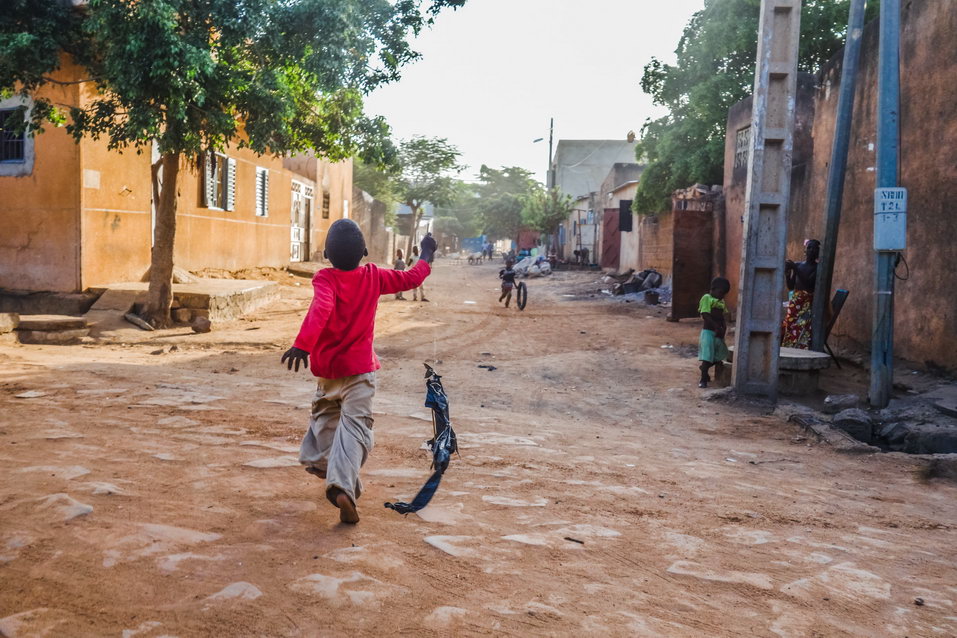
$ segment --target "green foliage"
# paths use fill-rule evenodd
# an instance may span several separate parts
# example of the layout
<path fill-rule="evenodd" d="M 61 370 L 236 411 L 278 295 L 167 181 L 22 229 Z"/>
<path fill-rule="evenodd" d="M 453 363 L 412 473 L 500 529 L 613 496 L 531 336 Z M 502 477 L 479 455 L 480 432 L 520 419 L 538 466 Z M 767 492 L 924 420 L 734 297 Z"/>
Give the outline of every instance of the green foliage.
<path fill-rule="evenodd" d="M 635 153 L 639 161 L 647 163 L 633 206 L 640 213 L 656 212 L 668 208 L 672 191 L 697 183 L 720 184 L 723 179 L 725 125 L 729 108 L 752 92 L 755 64 L 760 0 L 705 0 L 704 8 L 693 16 L 686 27 L 676 49 L 677 61 L 672 66 L 653 58 L 645 67 L 640 86 L 657 104 L 669 108 L 668 116 L 645 122 Z M 842 46 L 849 10 L 849 0 L 804 0 L 802 13 L 799 70 L 811 72 L 817 70 Z M 877 2 L 868 2 L 868 15 L 876 15 Z"/>
<path fill-rule="evenodd" d="M 365 161 L 360 158 L 356 158 L 353 163 L 353 185 L 368 193 L 386 205 L 386 226 L 393 226 L 395 221 L 395 208 L 399 200 L 398 185 L 397 187 L 398 169 L 397 163 L 390 165 L 379 165 Z"/>
<path fill-rule="evenodd" d="M 531 171 L 518 167 L 504 167 L 496 170 L 482 164 L 478 177 L 479 182 L 476 186 L 477 199 L 477 209 L 482 218 L 485 233 L 494 238 L 514 238 L 523 225 L 522 214 L 525 198 L 540 186 L 531 176 Z"/>
<path fill-rule="evenodd" d="M 474 237 L 482 234 L 484 230 L 484 220 L 478 209 L 478 196 L 476 186 L 457 180 L 454 185 L 454 194 L 452 200 L 444 206 L 437 206 L 435 210 L 435 226 L 438 234 L 453 235 L 460 238 Z"/>
<path fill-rule="evenodd" d="M 521 216 L 524 227 L 548 234 L 554 234 L 563 221 L 567 220 L 574 207 L 574 200 L 571 196 L 562 194 L 558 188 L 548 189 L 536 188 L 525 196 L 522 201 L 523 206 Z"/>
<path fill-rule="evenodd" d="M 443 6 L 460 7 L 465 0 L 198 0 L 91 0 L 87 6 L 76 10 L 67 2 L 48 0 L 7 0 L 0 16 L 0 90 L 34 97 L 33 124 L 58 119 L 56 106 L 36 91 L 55 81 L 50 76 L 60 65 L 60 52 L 69 53 L 98 91 L 93 100 L 71 109 L 68 130 L 78 139 L 85 135 L 107 138 L 112 149 L 134 146 L 156 139 L 162 153 L 195 153 L 236 143 L 267 155 L 312 149 L 334 161 L 360 152 L 373 162 L 390 162 L 385 121 L 362 116 L 362 95 L 380 84 L 398 79 L 400 68 L 417 57 L 409 43 Z"/>
<path fill-rule="evenodd" d="M 456 182 L 454 176 L 464 168 L 457 163 L 461 152 L 444 138 L 432 138 L 416 136 L 401 143 L 399 150 L 399 159 L 400 173 L 396 182 L 401 201 L 407 205 L 416 213 L 426 201 L 436 206 L 446 205 L 452 202 L 455 196 Z"/>

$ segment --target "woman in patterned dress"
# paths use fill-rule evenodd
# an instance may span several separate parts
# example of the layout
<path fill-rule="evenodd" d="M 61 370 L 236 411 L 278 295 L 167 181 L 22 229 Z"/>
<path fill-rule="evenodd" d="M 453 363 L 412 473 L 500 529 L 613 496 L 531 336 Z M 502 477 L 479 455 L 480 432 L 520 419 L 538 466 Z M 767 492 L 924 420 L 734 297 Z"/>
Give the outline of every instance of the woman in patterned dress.
<path fill-rule="evenodd" d="M 816 277 L 817 263 L 820 251 L 820 241 L 813 239 L 805 240 L 806 259 L 798 263 L 789 260 L 785 261 L 785 275 L 787 287 L 790 292 L 786 314 L 782 326 L 782 346 L 803 349 L 810 349 L 811 341 L 811 310 Z"/>

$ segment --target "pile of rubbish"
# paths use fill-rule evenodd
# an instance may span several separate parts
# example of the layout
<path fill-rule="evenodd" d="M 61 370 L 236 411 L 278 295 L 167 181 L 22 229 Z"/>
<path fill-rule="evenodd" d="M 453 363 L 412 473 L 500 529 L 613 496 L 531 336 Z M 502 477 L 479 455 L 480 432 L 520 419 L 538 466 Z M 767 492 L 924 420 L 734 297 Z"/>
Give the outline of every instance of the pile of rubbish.
<path fill-rule="evenodd" d="M 642 292 L 648 290 L 654 290 L 660 288 L 663 282 L 663 276 L 654 269 L 646 269 L 637 274 L 634 269 L 630 269 L 624 273 L 614 273 L 605 275 L 601 280 L 603 283 L 612 285 L 611 292 L 615 295 L 619 295 Z"/>
<path fill-rule="evenodd" d="M 514 270 L 519 277 L 529 277 L 534 278 L 552 274 L 552 269 L 549 261 L 543 254 L 536 257 L 529 256 L 523 259 L 513 266 Z"/>

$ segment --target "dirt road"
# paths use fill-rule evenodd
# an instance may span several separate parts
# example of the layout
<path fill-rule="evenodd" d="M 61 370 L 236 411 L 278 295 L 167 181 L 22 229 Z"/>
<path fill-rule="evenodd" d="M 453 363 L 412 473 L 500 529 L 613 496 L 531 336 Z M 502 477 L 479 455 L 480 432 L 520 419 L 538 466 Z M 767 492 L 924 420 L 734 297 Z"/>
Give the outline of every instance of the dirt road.
<path fill-rule="evenodd" d="M 659 311 L 581 294 L 595 276 L 570 272 L 531 282 L 526 312 L 495 306 L 496 267 L 440 265 L 429 284 L 429 305 L 382 299 L 377 343 L 383 366 L 377 400 L 376 447 L 366 467 L 359 526 L 341 526 L 319 483 L 297 466 L 296 453 L 313 387 L 310 377 L 278 367 L 279 354 L 291 343 L 310 294 L 309 284 L 285 287 L 283 302 L 204 336 L 177 329 L 153 336 L 130 332 L 141 343 L 68 347 L 0 346 L 0 630 L 4 636 L 337 636 L 410 635 L 819 636 L 957 636 L 957 487 L 918 478 L 911 463 L 895 455 L 843 455 L 772 414 L 703 401 L 695 384 L 695 361 L 679 354 L 696 341 L 696 323 L 667 324 Z M 422 379 L 424 359 L 439 359 L 462 448 L 430 508 L 405 518 L 383 507 L 383 502 L 412 497 L 428 474 L 428 456 L 420 447 L 430 432 Z"/>

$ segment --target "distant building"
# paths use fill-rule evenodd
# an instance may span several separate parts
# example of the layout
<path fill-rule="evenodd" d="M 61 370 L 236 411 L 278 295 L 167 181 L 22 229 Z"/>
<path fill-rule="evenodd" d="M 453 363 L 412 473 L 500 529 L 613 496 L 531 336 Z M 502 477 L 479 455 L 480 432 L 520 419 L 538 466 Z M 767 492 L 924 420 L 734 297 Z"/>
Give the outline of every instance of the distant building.
<path fill-rule="evenodd" d="M 602 223 L 604 216 L 605 203 L 602 199 L 602 187 L 616 166 L 635 166 L 635 153 L 636 141 L 632 140 L 559 140 L 552 162 L 553 185 L 562 193 L 575 199 L 575 210 L 559 231 L 559 257 L 568 260 L 574 259 L 574 251 L 584 248 L 589 251 L 589 260 L 596 264 L 600 258 Z"/>
<path fill-rule="evenodd" d="M 599 190 L 614 165 L 634 163 L 636 142 L 624 140 L 559 140 L 552 162 L 552 169 L 554 177 L 554 185 L 564 194 L 577 198 Z"/>
<path fill-rule="evenodd" d="M 638 258 L 638 235 L 634 216 L 631 207 L 644 166 L 636 163 L 615 163 L 603 181 L 599 190 L 597 202 L 602 212 L 599 254 L 596 261 L 604 268 L 614 270 L 625 270 L 630 267 L 636 267 Z"/>

